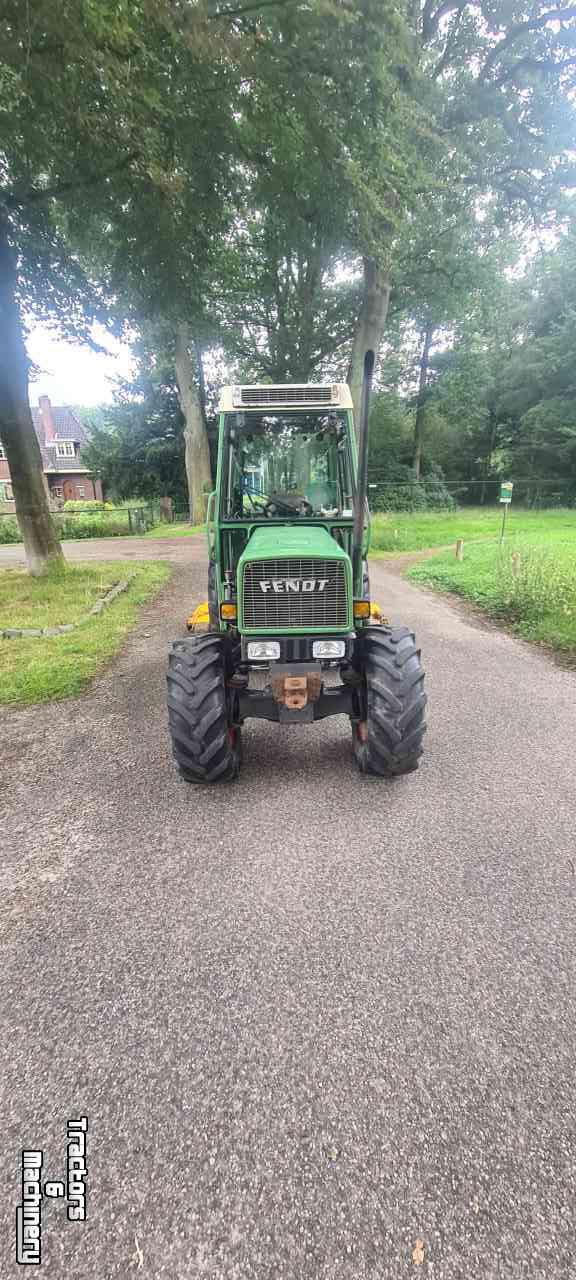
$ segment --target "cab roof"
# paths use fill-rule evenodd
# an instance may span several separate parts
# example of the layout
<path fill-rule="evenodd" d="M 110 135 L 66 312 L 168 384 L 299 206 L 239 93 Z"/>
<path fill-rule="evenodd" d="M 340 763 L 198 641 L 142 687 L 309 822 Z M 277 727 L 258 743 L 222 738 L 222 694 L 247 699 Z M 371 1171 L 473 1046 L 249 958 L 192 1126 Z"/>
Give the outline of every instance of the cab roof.
<path fill-rule="evenodd" d="M 276 384 L 227 385 L 220 388 L 219 412 L 232 412 L 244 409 L 309 407 L 324 408 L 342 408 L 349 409 L 353 408 L 351 393 L 347 384 L 287 384 Z"/>

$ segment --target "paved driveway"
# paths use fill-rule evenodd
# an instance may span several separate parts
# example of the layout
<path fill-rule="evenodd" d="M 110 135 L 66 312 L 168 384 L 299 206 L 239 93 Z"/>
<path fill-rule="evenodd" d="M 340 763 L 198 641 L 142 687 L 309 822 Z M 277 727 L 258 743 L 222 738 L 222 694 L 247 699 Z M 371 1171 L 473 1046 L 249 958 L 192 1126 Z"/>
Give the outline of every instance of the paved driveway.
<path fill-rule="evenodd" d="M 177 563 L 188 563 L 191 555 L 202 554 L 206 544 L 205 535 L 192 535 L 171 538 L 119 537 L 70 541 L 64 541 L 62 545 L 66 559 L 73 563 L 79 561 L 134 560 L 167 560 Z M 0 546 L 0 568 L 25 564 L 24 548 L 22 544 Z"/>
<path fill-rule="evenodd" d="M 165 652 L 205 583 L 200 551 L 191 545 L 171 584 L 148 610 L 118 660 L 81 699 L 43 709 L 3 712 L 0 1010 L 2 1015 L 2 1276 L 17 1274 L 12 1245 L 20 1147 L 43 1147 L 48 1178 L 63 1174 L 66 1119 L 84 1112 L 90 1117 L 88 1222 L 66 1224 L 62 1205 L 51 1201 L 45 1212 L 43 1275 L 58 1277 L 200 1277 L 218 1280 L 372 1280 L 422 1274 L 445 1278 L 566 1277 L 573 1274 L 576 1183 L 575 1068 L 576 1046 L 574 753 L 576 740 L 575 677 L 513 640 L 471 623 L 439 599 L 419 592 L 379 564 L 372 570 L 378 596 L 393 614 L 417 625 L 429 675 L 430 724 L 425 765 L 417 775 L 393 784 L 361 778 L 354 771 L 346 722 L 338 717 L 302 731 L 255 722 L 247 729 L 244 772 L 236 786 L 192 789 L 177 779 L 170 760 L 164 713 Z M 412 1261 L 416 1240 L 424 1241 L 424 1263 Z"/>

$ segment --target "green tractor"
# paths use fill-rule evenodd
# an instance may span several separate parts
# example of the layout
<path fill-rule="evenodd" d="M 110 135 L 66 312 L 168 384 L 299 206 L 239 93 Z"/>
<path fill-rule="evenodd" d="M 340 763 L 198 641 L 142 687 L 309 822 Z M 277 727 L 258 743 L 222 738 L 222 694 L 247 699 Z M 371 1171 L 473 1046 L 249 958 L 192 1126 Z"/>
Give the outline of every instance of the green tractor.
<path fill-rule="evenodd" d="M 221 392 L 217 481 L 208 503 L 208 630 L 174 642 L 168 659 L 168 710 L 173 752 L 181 776 L 189 782 L 209 783 L 237 778 L 241 763 L 241 730 L 247 716 L 293 725 L 307 724 L 335 714 L 349 716 L 355 760 L 361 772 L 391 778 L 417 769 L 425 726 L 424 676 L 413 634 L 407 627 L 373 622 L 379 611 L 371 604 L 366 558 L 368 543 L 367 471 L 369 398 L 374 355 L 366 352 L 358 449 L 349 387 L 342 385 L 225 386 Z"/>

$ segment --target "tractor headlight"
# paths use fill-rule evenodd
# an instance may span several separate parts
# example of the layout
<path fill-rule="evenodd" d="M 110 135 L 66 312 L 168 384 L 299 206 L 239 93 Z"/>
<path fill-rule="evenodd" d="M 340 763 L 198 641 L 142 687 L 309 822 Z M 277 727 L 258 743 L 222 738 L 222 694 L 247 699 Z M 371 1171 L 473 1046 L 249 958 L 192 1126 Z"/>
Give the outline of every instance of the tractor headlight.
<path fill-rule="evenodd" d="M 318 640 L 313 642 L 312 649 L 314 658 L 324 658 L 328 659 L 341 658 L 345 656 L 346 648 L 345 640 Z"/>
<path fill-rule="evenodd" d="M 280 658 L 280 643 L 276 641 L 250 641 L 247 646 L 247 654 L 248 660 L 276 660 Z"/>

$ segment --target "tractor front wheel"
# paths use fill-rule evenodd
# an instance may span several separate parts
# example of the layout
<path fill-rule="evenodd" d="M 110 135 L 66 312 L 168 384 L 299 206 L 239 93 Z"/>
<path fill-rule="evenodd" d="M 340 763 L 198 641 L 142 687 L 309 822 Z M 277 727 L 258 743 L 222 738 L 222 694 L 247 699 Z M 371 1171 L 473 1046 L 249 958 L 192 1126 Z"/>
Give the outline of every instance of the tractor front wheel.
<path fill-rule="evenodd" d="M 230 700 L 227 694 L 226 681 L 230 666 L 225 636 L 217 634 L 199 634 L 173 643 L 169 656 L 167 705 L 173 753 L 181 776 L 189 782 L 210 783 L 234 779 L 238 775 L 241 761 L 241 731 L 239 726 L 232 723 Z"/>
<path fill-rule="evenodd" d="M 353 744 L 356 761 L 361 772 L 390 778 L 409 773 L 417 769 L 422 752 L 422 741 L 426 726 L 424 716 L 427 698 L 423 688 L 424 674 L 412 632 L 406 627 L 378 627 L 367 627 L 361 640 L 358 668 L 365 680 L 357 695 L 357 715 L 352 720 Z"/>

